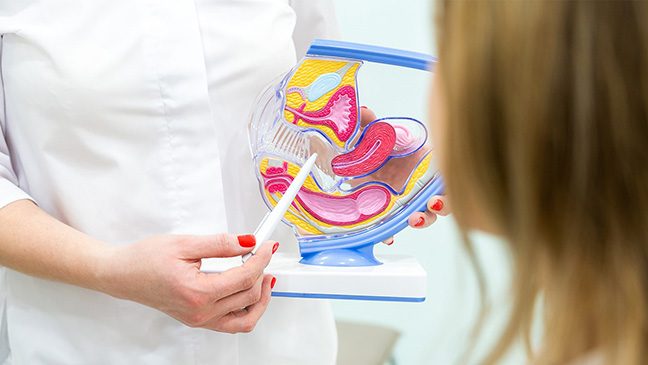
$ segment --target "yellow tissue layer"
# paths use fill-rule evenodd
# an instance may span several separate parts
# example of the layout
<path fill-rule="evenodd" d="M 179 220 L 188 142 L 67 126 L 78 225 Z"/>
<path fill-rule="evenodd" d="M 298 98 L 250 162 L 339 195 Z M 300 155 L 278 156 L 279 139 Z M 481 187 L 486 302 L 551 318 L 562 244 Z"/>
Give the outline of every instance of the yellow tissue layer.
<path fill-rule="evenodd" d="M 286 105 L 294 109 L 299 109 L 302 104 L 306 103 L 305 111 L 316 111 L 322 109 L 337 90 L 348 84 L 356 90 L 356 73 L 361 62 L 331 60 L 323 59 L 305 59 L 299 66 L 290 79 L 286 87 L 286 91 L 293 87 L 306 88 L 321 75 L 328 73 L 333 73 L 339 70 L 349 63 L 353 64 L 346 72 L 342 78 L 341 84 L 318 99 L 312 102 L 302 99 L 301 95 L 296 92 L 292 92 L 286 95 Z M 325 134 L 339 147 L 344 147 L 345 143 L 338 138 L 330 127 L 322 125 L 317 126 L 305 123 L 302 119 L 296 124 L 299 126 L 319 129 Z M 294 114 L 284 109 L 284 118 L 290 123 L 294 123 Z"/>

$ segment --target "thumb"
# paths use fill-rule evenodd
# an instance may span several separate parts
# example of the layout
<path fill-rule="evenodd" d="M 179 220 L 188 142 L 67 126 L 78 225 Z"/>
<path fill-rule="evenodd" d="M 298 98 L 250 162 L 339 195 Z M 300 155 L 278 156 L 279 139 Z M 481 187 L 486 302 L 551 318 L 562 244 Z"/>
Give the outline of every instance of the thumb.
<path fill-rule="evenodd" d="M 199 236 L 188 236 L 181 243 L 181 255 L 188 259 L 196 259 L 220 257 L 230 257 L 239 256 L 244 254 L 250 252 L 256 243 L 254 235 L 241 235 L 237 236 L 232 234 L 222 233 L 222 234 Z"/>
<path fill-rule="evenodd" d="M 362 127 L 365 127 L 370 123 L 377 119 L 377 117 L 373 110 L 370 109 L 365 106 L 362 106 L 360 116 L 361 116 L 360 121 Z"/>

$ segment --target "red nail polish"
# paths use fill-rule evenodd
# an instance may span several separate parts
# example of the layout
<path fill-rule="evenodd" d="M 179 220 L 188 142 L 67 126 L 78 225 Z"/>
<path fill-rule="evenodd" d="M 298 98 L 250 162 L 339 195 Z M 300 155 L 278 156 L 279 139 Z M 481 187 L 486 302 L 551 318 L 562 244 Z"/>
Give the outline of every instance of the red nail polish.
<path fill-rule="evenodd" d="M 367 106 L 362 106 L 359 108 L 363 109 L 367 109 Z"/>
<path fill-rule="evenodd" d="M 256 239 L 254 235 L 249 234 L 247 235 L 241 235 L 237 236 L 238 241 L 240 246 L 247 248 L 254 247 L 256 244 Z"/>
<path fill-rule="evenodd" d="M 271 281 L 271 289 L 274 288 L 274 287 L 276 283 L 276 277 L 273 277 Z"/>
<path fill-rule="evenodd" d="M 394 239 L 392 239 L 386 243 L 389 247 L 390 246 L 394 243 Z"/>
<path fill-rule="evenodd" d="M 414 226 L 416 227 L 420 227 L 424 225 L 425 221 L 426 220 L 422 217 L 421 216 L 417 222 Z"/>
<path fill-rule="evenodd" d="M 442 200 L 437 199 L 432 206 L 432 210 L 436 211 L 440 211 L 443 209 L 444 205 Z"/>
<path fill-rule="evenodd" d="M 277 251 L 279 247 L 279 243 L 277 242 L 275 242 L 273 246 L 272 251 L 273 254 Z"/>

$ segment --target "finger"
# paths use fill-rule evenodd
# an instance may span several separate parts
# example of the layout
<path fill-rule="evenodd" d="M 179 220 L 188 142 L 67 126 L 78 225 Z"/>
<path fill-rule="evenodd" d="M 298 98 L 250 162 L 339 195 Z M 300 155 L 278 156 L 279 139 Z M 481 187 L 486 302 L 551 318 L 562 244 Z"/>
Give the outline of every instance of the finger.
<path fill-rule="evenodd" d="M 391 237 L 387 239 L 381 242 L 383 242 L 383 243 L 389 246 L 393 244 L 394 242 L 394 237 Z"/>
<path fill-rule="evenodd" d="M 262 292 L 259 301 L 243 310 L 231 312 L 224 316 L 216 320 L 212 323 L 208 323 L 205 327 L 219 331 L 231 333 L 246 332 L 251 332 L 255 327 L 261 317 L 267 308 L 271 298 L 271 293 L 273 280 L 272 276 L 268 275 L 264 277 L 262 285 Z"/>
<path fill-rule="evenodd" d="M 214 309 L 212 317 L 219 318 L 229 313 L 243 309 L 256 303 L 261 299 L 262 291 L 262 285 L 265 277 L 262 274 L 257 280 L 255 284 L 250 289 L 236 293 L 227 297 L 221 299 L 215 302 Z"/>
<path fill-rule="evenodd" d="M 217 257 L 230 257 L 242 255 L 251 251 L 255 244 L 254 235 L 244 235 L 236 236 L 232 234 L 223 233 L 223 234 L 196 236 L 179 236 L 179 243 L 181 246 L 181 250 L 180 254 L 186 259 L 197 259 Z"/>
<path fill-rule="evenodd" d="M 243 265 L 230 269 L 219 274 L 204 274 L 202 277 L 208 282 L 205 284 L 211 286 L 214 300 L 218 300 L 238 292 L 244 291 L 251 288 L 262 274 L 265 268 L 269 263 L 273 253 L 276 251 L 279 245 L 277 242 L 268 241 L 260 247 L 255 254 L 248 259 Z"/>
<path fill-rule="evenodd" d="M 437 217 L 436 214 L 428 212 L 422 213 L 424 212 L 416 212 L 411 215 L 408 219 L 408 223 L 411 227 L 416 228 L 425 228 L 429 226 L 436 221 Z"/>
<path fill-rule="evenodd" d="M 434 196 L 428 201 L 427 206 L 428 211 L 441 216 L 447 216 L 450 212 L 450 208 L 446 197 L 442 196 Z"/>
<path fill-rule="evenodd" d="M 365 106 L 361 106 L 360 111 L 360 123 L 362 127 L 366 126 L 367 125 L 373 121 L 377 119 L 377 117 L 375 113 L 370 109 Z"/>

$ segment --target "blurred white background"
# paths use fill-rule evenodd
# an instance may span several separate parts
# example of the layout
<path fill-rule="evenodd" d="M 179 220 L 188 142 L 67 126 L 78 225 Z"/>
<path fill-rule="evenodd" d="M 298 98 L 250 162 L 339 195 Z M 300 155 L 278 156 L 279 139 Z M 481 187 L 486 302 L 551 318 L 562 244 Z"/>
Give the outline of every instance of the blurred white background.
<path fill-rule="evenodd" d="M 397 329 L 402 334 L 394 352 L 397 364 L 456 364 L 468 348 L 471 329 L 479 310 L 478 291 L 474 273 L 462 246 L 454 221 L 451 217 L 441 219 L 430 228 L 422 231 L 406 230 L 397 235 L 393 247 L 377 246 L 377 254 L 393 253 L 415 255 L 424 265 L 428 273 L 428 294 L 426 302 L 421 304 L 333 301 L 334 310 L 338 319 L 384 325 Z M 407 1 L 387 0 L 376 1 L 366 0 L 335 0 L 343 40 L 372 44 L 428 53 L 436 56 L 433 22 L 433 3 L 428 0 L 411 0 Z M 362 105 L 367 105 L 376 111 L 379 116 L 411 116 L 427 122 L 427 106 L 426 97 L 430 74 L 391 67 L 366 64 L 360 71 L 359 93 Z M 489 321 L 477 346 L 472 349 L 475 354 L 483 353 L 496 337 L 506 313 L 506 295 L 509 276 L 506 257 L 499 242 L 495 238 L 480 235 L 475 238 L 479 258 L 484 267 L 490 293 L 495 300 Z M 520 364 L 525 362 L 519 349 L 506 359 L 505 364 Z M 474 358 L 470 363 L 479 362 Z"/>

